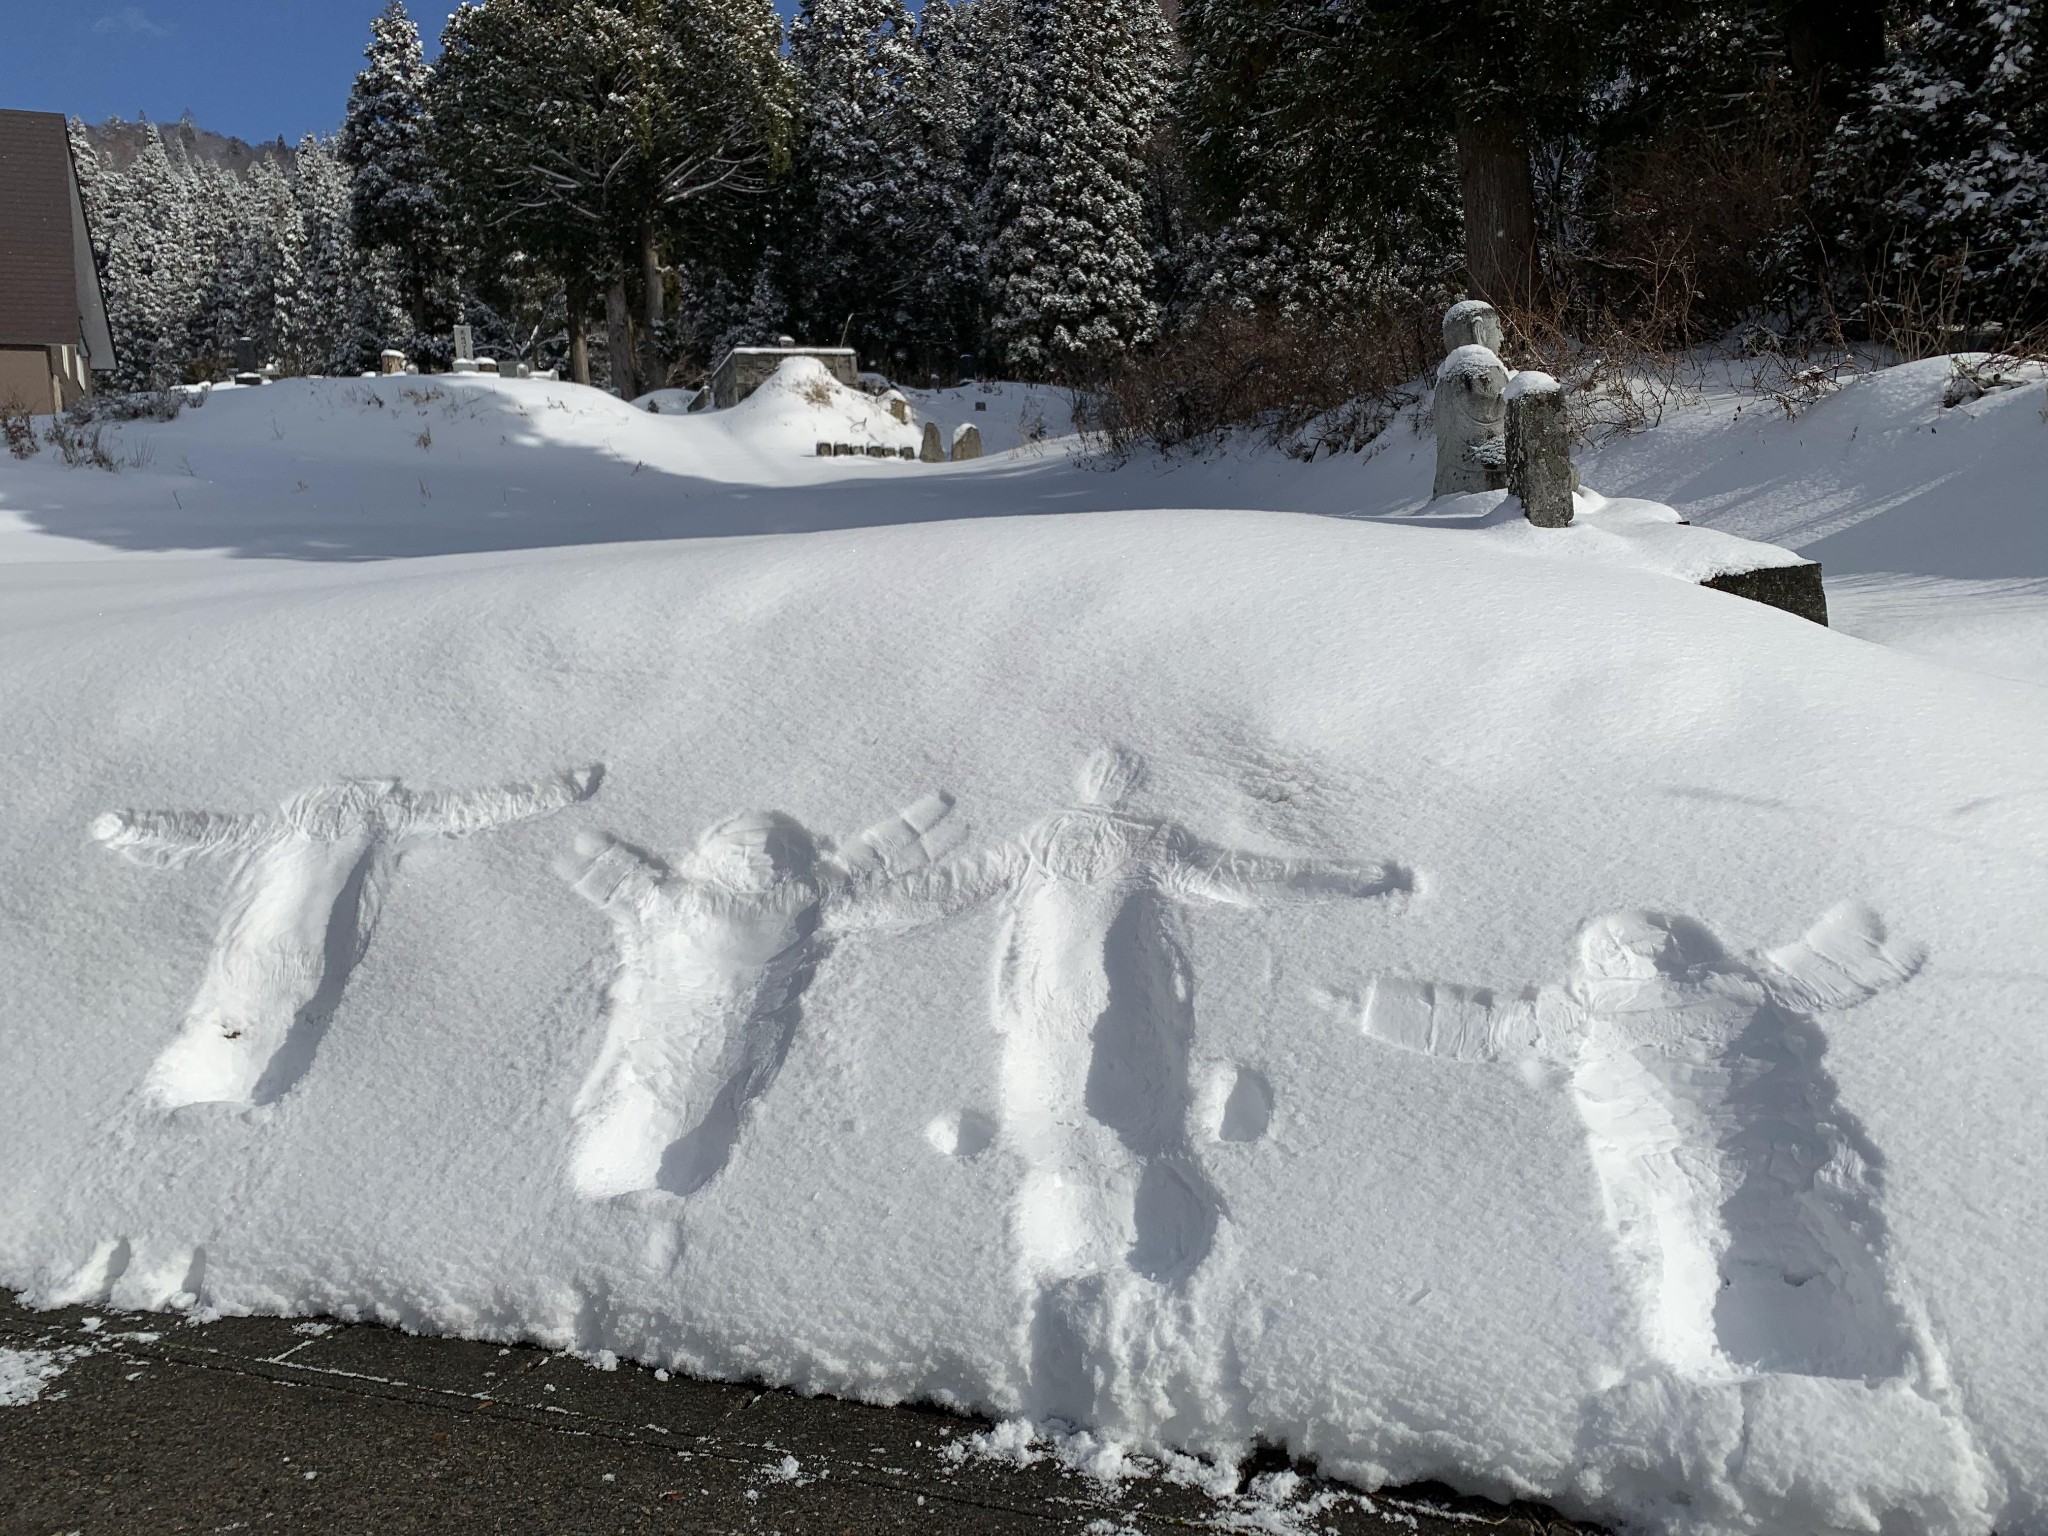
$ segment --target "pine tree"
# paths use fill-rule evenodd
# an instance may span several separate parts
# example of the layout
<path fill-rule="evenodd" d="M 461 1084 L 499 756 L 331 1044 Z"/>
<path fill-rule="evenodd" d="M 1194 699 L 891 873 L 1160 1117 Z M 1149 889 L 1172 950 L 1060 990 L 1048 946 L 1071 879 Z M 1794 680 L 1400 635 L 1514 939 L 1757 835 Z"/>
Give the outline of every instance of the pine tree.
<path fill-rule="evenodd" d="M 106 189 L 104 216 L 107 261 L 104 271 L 111 327 L 118 361 L 115 382 L 125 388 L 160 387 L 184 380 L 188 368 L 187 333 L 203 277 L 192 243 L 192 217 L 185 184 L 173 170 L 159 130 L 148 124 L 140 153 L 124 172 L 103 168 L 98 180 Z"/>
<path fill-rule="evenodd" d="M 917 253 L 910 238 L 921 175 L 911 104 L 922 88 L 925 65 L 904 0 L 806 0 L 791 30 L 791 55 L 801 99 L 796 199 L 806 218 L 808 236 L 795 275 L 804 310 L 819 328 L 852 341 L 865 355 L 886 352 L 901 335 L 915 278 Z"/>
<path fill-rule="evenodd" d="M 926 0 L 919 18 L 918 46 L 925 62 L 909 104 L 912 177 L 907 251 L 913 276 L 901 341 L 928 366 L 949 371 L 960 353 L 978 349 L 982 320 L 981 298 L 983 239 L 975 204 L 973 150 L 978 117 L 973 95 L 978 71 L 974 37 L 951 0 Z"/>
<path fill-rule="evenodd" d="M 1893 60 L 1877 77 L 1862 104 L 1844 119 L 1826 155 L 1816 195 L 1817 212 L 1839 267 L 1868 285 L 1855 299 L 1941 311 L 1942 317 L 1969 322 L 2034 323 L 2048 317 L 2048 4 L 2041 0 L 1931 0 L 1899 36 Z"/>
<path fill-rule="evenodd" d="M 1162 110 L 1170 78 L 1170 34 L 1155 0 L 1000 0 L 1010 11 L 995 59 L 1002 83 L 994 151 L 983 207 L 993 231 L 988 266 L 991 344 L 1017 376 L 1078 377 L 1153 334 L 1157 315 L 1149 291 L 1153 267 L 1145 236 L 1144 148 Z"/>
<path fill-rule="evenodd" d="M 401 0 L 393 0 L 373 22 L 371 40 L 365 51 L 367 66 L 355 79 L 338 143 L 339 154 L 353 174 L 351 221 L 354 239 L 364 249 L 386 253 L 403 295 L 417 348 L 417 338 L 440 331 L 452 318 L 446 304 L 450 230 L 441 174 L 433 153 L 428 99 L 432 81 L 419 33 Z"/>
<path fill-rule="evenodd" d="M 308 136 L 298 147 L 292 188 L 301 236 L 300 274 L 283 351 L 297 363 L 299 371 L 347 376 L 371 369 L 383 344 L 357 334 L 359 309 L 355 291 L 365 279 L 352 232 L 352 176 L 330 143 Z"/>
<path fill-rule="evenodd" d="M 646 330 L 658 331 L 664 281 L 657 246 L 665 233 L 685 251 L 726 215 L 729 200 L 759 188 L 785 162 L 788 131 L 787 70 L 777 51 L 781 27 L 766 0 L 493 0 L 459 9 L 449 21 L 434 90 L 437 142 L 455 206 L 474 242 L 496 260 L 521 251 L 557 274 L 568 290 L 574 373 L 589 377 L 585 324 L 599 290 L 639 278 Z M 617 357 L 621 387 L 631 389 L 633 359 Z"/>

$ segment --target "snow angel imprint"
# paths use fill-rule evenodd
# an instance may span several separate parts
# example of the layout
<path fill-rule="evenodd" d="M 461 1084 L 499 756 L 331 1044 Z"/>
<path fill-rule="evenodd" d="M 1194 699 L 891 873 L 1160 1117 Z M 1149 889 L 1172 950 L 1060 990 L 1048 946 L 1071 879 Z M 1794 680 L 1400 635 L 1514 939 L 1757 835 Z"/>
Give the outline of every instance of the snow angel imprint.
<path fill-rule="evenodd" d="M 269 815 L 129 811 L 104 815 L 91 828 L 95 840 L 135 864 L 174 869 L 198 858 L 232 858 L 226 905 L 204 975 L 178 1036 L 157 1058 L 142 1088 L 146 1099 L 165 1110 L 208 1101 L 264 1106 L 284 1096 L 307 1071 L 350 974 L 366 950 L 384 890 L 406 849 L 429 839 L 461 837 L 552 813 L 593 794 L 602 770 L 591 768 L 537 781 L 463 791 L 410 789 L 396 780 L 352 780 L 305 791 Z"/>
<path fill-rule="evenodd" d="M 905 881 L 897 897 L 948 912 L 1000 898 L 1008 911 L 999 946 L 992 1014 L 1001 1040 L 1004 1141 L 1025 1165 L 1025 1183 L 1013 1210 L 1012 1234 L 1029 1312 L 1033 1412 L 1092 1422 L 1099 1417 L 1083 1366 L 1128 1280 L 1170 1289 L 1193 1273 L 1210 1251 L 1223 1205 L 1194 1152 L 1189 1126 L 1193 1100 L 1194 979 L 1180 930 L 1179 907 L 1194 900 L 1245 906 L 1381 896 L 1413 888 L 1411 875 L 1397 866 L 1269 857 L 1208 847 L 1180 826 L 1118 809 L 1144 778 L 1140 757 L 1105 748 L 1083 762 L 1076 779 L 1078 802 L 985 853 L 940 864 Z"/>
<path fill-rule="evenodd" d="M 1377 977 L 1364 1012 L 1364 1031 L 1393 1045 L 1458 1060 L 1550 1063 L 1570 1082 L 1624 1277 L 1636 1297 L 1647 1354 L 1679 1375 L 1706 1380 L 1768 1371 L 1859 1380 L 1895 1377 L 1908 1368 L 1912 1333 L 1884 1279 L 1881 1159 L 1854 1117 L 1840 1106 L 1820 1020 L 1907 981 L 1921 963 L 1916 949 L 1890 944 L 1874 913 L 1850 905 L 1833 910 L 1798 941 L 1763 953 L 1732 958 L 1706 928 L 1686 918 L 1634 913 L 1604 917 L 1585 928 L 1571 980 L 1501 1001 L 1478 989 Z"/>
<path fill-rule="evenodd" d="M 686 1197 L 716 1178 L 732 1156 L 748 1107 L 771 1085 L 792 1046 L 804 991 L 835 938 L 883 919 L 892 882 L 927 863 L 935 849 L 929 837 L 951 811 L 951 800 L 934 794 L 833 851 L 788 817 L 768 811 L 739 815 L 707 831 L 693 854 L 674 869 L 616 839 L 584 835 L 560 872 L 614 923 L 619 951 L 602 1051 L 574 1103 L 573 1183 L 585 1198 L 602 1199 L 650 1189 Z"/>

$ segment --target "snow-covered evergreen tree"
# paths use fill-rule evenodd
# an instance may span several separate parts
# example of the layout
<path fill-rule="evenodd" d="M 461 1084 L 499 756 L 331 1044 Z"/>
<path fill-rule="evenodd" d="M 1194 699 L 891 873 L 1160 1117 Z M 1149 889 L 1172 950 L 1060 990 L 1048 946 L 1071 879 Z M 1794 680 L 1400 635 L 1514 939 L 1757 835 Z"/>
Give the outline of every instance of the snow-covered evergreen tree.
<path fill-rule="evenodd" d="M 925 62 L 904 0 L 806 0 L 791 30 L 791 58 L 799 84 L 801 108 L 796 200 L 808 228 L 792 275 L 813 326 L 836 338 L 844 334 L 867 356 L 899 345 L 922 254 L 912 236 L 923 173 L 912 104 L 922 90 Z"/>
<path fill-rule="evenodd" d="M 1162 110 L 1171 72 L 1171 37 L 1156 0 L 980 0 L 1009 10 L 990 63 L 1001 84 L 992 161 L 982 203 L 992 232 L 988 265 L 989 341 L 1011 372 L 1024 377 L 1073 377 L 1153 334 L 1157 318 L 1150 290 L 1152 262 L 1146 239 L 1144 149 Z"/>
<path fill-rule="evenodd" d="M 918 45 L 925 64 L 909 102 L 911 161 L 914 171 L 908 239 L 915 280 L 904 304 L 903 344 L 928 365 L 948 369 L 961 352 L 978 349 L 982 310 L 982 236 L 976 204 L 973 154 L 978 114 L 974 94 L 978 69 L 974 37 L 953 0 L 926 0 L 919 18 Z"/>
<path fill-rule="evenodd" d="M 419 32 L 401 0 L 393 0 L 373 22 L 371 40 L 365 51 L 366 65 L 352 89 L 337 148 L 353 175 L 351 221 L 355 241 L 366 250 L 383 252 L 396 276 L 415 334 L 438 333 L 452 318 L 447 305 L 449 220 L 441 172 L 433 152 L 428 98 L 432 80 Z"/>
<path fill-rule="evenodd" d="M 457 213 L 479 250 L 493 263 L 524 254 L 555 274 L 568 291 L 574 375 L 588 377 L 587 316 L 608 286 L 627 340 L 622 288 L 634 281 L 641 286 L 643 336 L 659 329 L 663 279 L 658 247 L 667 235 L 674 272 L 687 268 L 695 246 L 722 241 L 740 200 L 786 164 L 788 72 L 777 51 L 781 26 L 768 0 L 494 0 L 458 10 L 448 23 L 434 87 L 436 142 Z M 635 371 L 629 354 L 619 359 L 627 382 Z"/>
<path fill-rule="evenodd" d="M 309 136 L 297 147 L 297 173 L 292 182 L 300 249 L 298 278 L 280 352 L 302 372 L 347 375 L 373 368 L 385 342 L 380 335 L 363 335 L 360 329 L 361 308 L 356 301 L 356 289 L 368 280 L 352 232 L 352 175 L 330 144 Z"/>
<path fill-rule="evenodd" d="M 94 183 L 104 192 L 95 220 L 107 248 L 104 275 L 110 322 L 118 363 L 115 382 L 125 388 L 158 387 L 181 381 L 186 373 L 188 325 L 203 283 L 202 261 L 193 244 L 192 217 L 185 186 L 172 167 L 160 132 L 151 124 L 135 161 L 123 172 L 102 168 Z"/>
<path fill-rule="evenodd" d="M 2023 322 L 2048 317 L 2048 0 L 1927 0 L 1898 36 L 1893 55 L 1859 106 L 1844 118 L 1827 152 L 1816 192 L 1817 209 L 1839 265 L 1873 281 L 1878 303 L 1900 301 L 1961 321 Z"/>

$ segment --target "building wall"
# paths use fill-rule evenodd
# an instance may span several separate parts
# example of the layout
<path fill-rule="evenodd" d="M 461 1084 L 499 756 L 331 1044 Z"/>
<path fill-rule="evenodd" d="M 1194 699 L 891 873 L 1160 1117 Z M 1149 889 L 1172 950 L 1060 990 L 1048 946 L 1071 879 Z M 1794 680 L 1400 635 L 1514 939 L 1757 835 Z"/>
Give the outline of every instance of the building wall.
<path fill-rule="evenodd" d="M 17 404 L 37 414 L 53 414 L 92 394 L 92 374 L 79 347 L 0 347 L 0 404 Z"/>
<path fill-rule="evenodd" d="M 62 408 L 61 389 L 51 366 L 50 349 L 43 347 L 0 347 L 0 405 L 10 405 L 39 414 L 50 414 Z"/>

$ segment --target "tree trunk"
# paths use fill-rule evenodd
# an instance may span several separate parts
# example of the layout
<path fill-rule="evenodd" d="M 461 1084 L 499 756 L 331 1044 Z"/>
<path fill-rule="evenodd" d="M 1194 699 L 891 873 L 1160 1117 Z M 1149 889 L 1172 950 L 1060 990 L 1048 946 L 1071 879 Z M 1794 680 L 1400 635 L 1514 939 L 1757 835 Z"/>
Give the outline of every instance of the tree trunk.
<path fill-rule="evenodd" d="M 644 391 L 661 388 L 667 383 L 666 359 L 661 355 L 661 330 L 664 318 L 665 300 L 662 274 L 653 221 L 649 218 L 642 221 L 639 231 L 639 258 L 643 288 L 643 325 L 641 335 L 640 373 Z"/>
<path fill-rule="evenodd" d="M 589 307 L 589 294 L 572 284 L 567 294 L 570 375 L 573 382 L 587 386 L 591 383 L 587 319 Z"/>
<path fill-rule="evenodd" d="M 623 275 L 615 275 L 606 291 L 606 323 L 612 387 L 624 399 L 631 400 L 640 392 L 636 386 L 633 352 L 632 322 Z"/>
<path fill-rule="evenodd" d="M 1527 149 L 1514 123 L 1480 111 L 1460 114 L 1457 133 L 1467 268 L 1474 295 L 1504 309 L 1525 306 L 1534 295 L 1538 270 L 1534 215 L 1533 177 Z"/>

